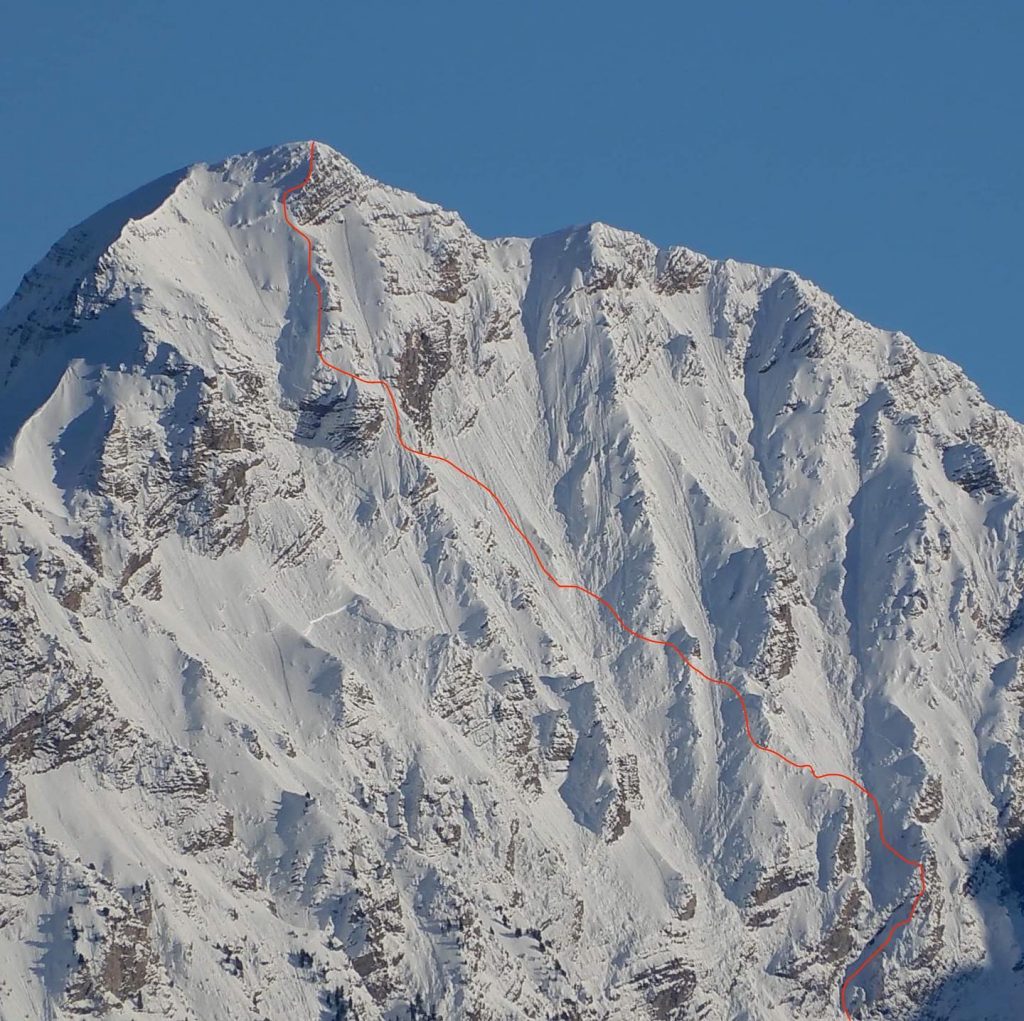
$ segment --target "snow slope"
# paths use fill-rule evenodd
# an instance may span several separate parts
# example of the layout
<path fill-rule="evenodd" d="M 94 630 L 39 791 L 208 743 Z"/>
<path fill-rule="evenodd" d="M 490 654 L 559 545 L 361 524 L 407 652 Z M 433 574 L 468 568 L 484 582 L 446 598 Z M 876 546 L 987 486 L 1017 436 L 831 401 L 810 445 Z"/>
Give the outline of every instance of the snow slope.
<path fill-rule="evenodd" d="M 914 874 L 880 847 L 869 803 L 846 786 L 821 784 L 759 753 L 744 739 L 738 705 L 658 649 L 634 642 L 585 596 L 553 590 L 493 505 L 462 477 L 399 451 L 381 395 L 340 379 L 315 359 L 315 294 L 305 275 L 305 248 L 281 218 L 280 191 L 305 176 L 307 145 L 295 143 L 170 175 L 98 214 L 58 242 L 0 315 L 0 1017 L 399 1018 L 417 1003 L 445 1018 L 781 1019 L 837 1017 L 840 982 L 917 890 Z M 325 353 L 334 363 L 393 381 L 411 442 L 449 456 L 495 488 L 557 575 L 602 592 L 636 629 L 670 638 L 746 693 L 759 738 L 800 760 L 855 776 L 879 796 L 892 844 L 926 865 L 930 888 L 914 921 L 864 974 L 853 999 L 862 1018 L 1013 1018 L 1022 990 L 1024 795 L 1020 717 L 1024 687 L 1024 429 L 988 405 L 956 366 L 852 317 L 813 285 L 788 272 L 716 261 L 597 223 L 530 240 L 476 238 L 455 214 L 370 179 L 322 144 L 312 180 L 288 208 L 313 241 L 325 300 Z"/>

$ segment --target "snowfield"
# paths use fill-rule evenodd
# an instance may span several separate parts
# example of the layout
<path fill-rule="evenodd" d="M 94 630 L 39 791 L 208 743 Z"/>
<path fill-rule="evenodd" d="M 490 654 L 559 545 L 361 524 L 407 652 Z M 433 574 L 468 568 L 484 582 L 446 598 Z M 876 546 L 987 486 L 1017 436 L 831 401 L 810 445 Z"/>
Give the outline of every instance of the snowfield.
<path fill-rule="evenodd" d="M 308 143 L 294 143 L 171 174 L 107 208 L 66 235 L 24 280 L 0 320 L 0 1019 L 474 1019 L 782 1021 L 839 1017 L 839 985 L 918 892 L 915 873 L 882 848 L 869 801 L 845 784 L 816 782 L 750 746 L 736 700 L 690 672 L 674 655 L 631 639 L 588 597 L 553 589 L 493 503 L 457 473 L 400 451 L 382 395 L 338 377 L 315 357 L 316 295 L 306 276 L 306 248 L 281 217 L 280 192 L 305 177 Z M 757 738 L 802 762 L 854 776 L 878 796 L 893 846 L 925 864 L 929 889 L 913 921 L 857 980 L 855 1016 L 882 1019 L 1016 1019 L 1024 990 L 1024 511 L 1024 428 L 987 404 L 959 368 L 855 317 L 792 272 L 713 260 L 597 223 L 528 240 L 476 238 L 456 214 L 370 179 L 322 143 L 310 185 L 289 199 L 289 213 L 314 240 L 328 359 L 395 387 L 409 443 L 448 456 L 494 488 L 558 577 L 601 592 L 635 629 L 672 640 L 705 669 L 745 692 Z"/>

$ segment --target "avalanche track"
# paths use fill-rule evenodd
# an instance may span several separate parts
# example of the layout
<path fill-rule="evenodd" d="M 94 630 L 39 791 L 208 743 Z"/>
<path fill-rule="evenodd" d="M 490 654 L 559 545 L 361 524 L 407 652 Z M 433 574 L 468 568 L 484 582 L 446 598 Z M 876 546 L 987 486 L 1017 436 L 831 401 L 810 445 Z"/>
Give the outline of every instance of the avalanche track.
<path fill-rule="evenodd" d="M 898 930 L 911 922 L 926 891 L 924 864 L 906 857 L 891 845 L 885 835 L 883 813 L 875 795 L 854 778 L 839 772 L 818 772 L 811 763 L 801 763 L 772 748 L 757 741 L 752 730 L 746 701 L 740 690 L 730 682 L 710 675 L 701 669 L 674 642 L 643 634 L 631 628 L 622 618 L 616 608 L 600 595 L 580 585 L 561 581 L 547 567 L 534 544 L 514 518 L 498 495 L 484 482 L 448 458 L 410 446 L 403 438 L 399 406 L 391 386 L 386 380 L 365 377 L 334 364 L 325 357 L 322 347 L 323 298 L 321 285 L 313 271 L 313 240 L 293 222 L 288 213 L 287 199 L 293 192 L 303 189 L 311 180 L 314 166 L 316 143 L 311 140 L 307 175 L 301 182 L 284 190 L 281 197 L 283 214 L 288 226 L 304 240 L 307 248 L 307 274 L 317 293 L 316 348 L 319 359 L 329 369 L 362 385 L 383 388 L 393 411 L 396 438 L 400 448 L 417 457 L 443 463 L 483 490 L 492 500 L 508 523 L 526 545 L 542 573 L 558 589 L 578 592 L 603 606 L 623 630 L 638 640 L 672 650 L 694 674 L 711 684 L 728 690 L 738 701 L 742 712 L 746 737 L 754 747 L 795 769 L 808 772 L 816 780 L 841 780 L 862 793 L 870 802 L 876 816 L 880 841 L 889 853 L 917 872 L 919 888 L 905 916 L 891 923 L 884 938 L 846 977 L 840 989 L 840 1007 L 844 1018 L 852 1019 L 847 1004 L 849 986 L 888 946 Z"/>

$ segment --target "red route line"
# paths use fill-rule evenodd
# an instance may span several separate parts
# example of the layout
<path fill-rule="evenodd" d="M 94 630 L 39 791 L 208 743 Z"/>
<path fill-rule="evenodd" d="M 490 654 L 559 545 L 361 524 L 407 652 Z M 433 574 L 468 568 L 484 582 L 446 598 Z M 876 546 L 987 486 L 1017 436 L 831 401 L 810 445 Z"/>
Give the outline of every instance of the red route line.
<path fill-rule="evenodd" d="M 333 371 L 364 385 L 382 387 L 394 411 L 396 438 L 401 448 L 418 457 L 444 463 L 484 491 L 493 501 L 511 527 L 525 543 L 541 571 L 556 588 L 582 593 L 606 608 L 622 629 L 638 640 L 672 650 L 690 670 L 711 684 L 728 689 L 738 700 L 742 711 L 746 736 L 754 747 L 801 771 L 807 770 L 816 780 L 836 779 L 845 781 L 868 798 L 876 814 L 879 837 L 886 850 L 900 861 L 918 871 L 920 887 L 906 916 L 892 925 L 886 937 L 845 980 L 840 989 L 840 1007 L 845 1018 L 853 1020 L 847 1008 L 847 990 L 851 983 L 891 942 L 897 930 L 911 922 L 926 891 L 926 878 L 923 864 L 904 856 L 891 845 L 885 836 L 883 812 L 875 795 L 855 779 L 841 772 L 818 773 L 811 763 L 799 763 L 780 752 L 757 741 L 753 734 L 746 702 L 740 690 L 730 682 L 712 676 L 702 670 L 672 641 L 652 637 L 632 629 L 622 618 L 616 608 L 600 595 L 580 585 L 560 581 L 547 567 L 530 538 L 513 517 L 499 496 L 485 483 L 453 461 L 441 455 L 420 450 L 407 444 L 402 435 L 399 407 L 392 388 L 386 380 L 365 377 L 331 363 L 322 352 L 323 297 L 321 285 L 313 271 L 313 240 L 293 222 L 288 213 L 287 200 L 289 195 L 305 187 L 312 178 L 316 142 L 311 140 L 308 171 L 303 181 L 284 190 L 281 201 L 285 220 L 289 227 L 304 239 L 307 247 L 307 274 L 317 292 L 317 354 L 321 362 Z"/>

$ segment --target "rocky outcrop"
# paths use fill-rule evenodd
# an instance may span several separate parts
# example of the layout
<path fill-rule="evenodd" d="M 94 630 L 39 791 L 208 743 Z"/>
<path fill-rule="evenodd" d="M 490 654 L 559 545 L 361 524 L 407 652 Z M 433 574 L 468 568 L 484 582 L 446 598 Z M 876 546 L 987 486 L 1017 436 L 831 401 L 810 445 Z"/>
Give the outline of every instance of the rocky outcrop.
<path fill-rule="evenodd" d="M 323 356 L 394 387 L 408 444 L 449 457 L 492 486 L 516 524 L 452 467 L 400 451 L 383 391 L 340 378 L 317 358 L 305 246 L 280 220 L 280 189 L 304 179 L 308 147 L 286 146 L 178 174 L 64 239 L 0 315 L 0 387 L 11 428 L 0 469 L 0 893 L 0 994 L 16 1016 L 316 1017 L 343 1009 L 371 1021 L 419 1010 L 486 1021 L 560 1016 L 585 1021 L 688 1017 L 819 1018 L 833 1010 L 843 973 L 915 896 L 915 872 L 879 846 L 872 807 L 846 775 L 876 795 L 893 847 L 926 863 L 929 891 L 914 919 L 855 983 L 872 1013 L 909 1017 L 949 972 L 978 962 L 1019 922 L 1011 867 L 1024 820 L 1021 732 L 1022 428 L 988 407 L 957 368 L 855 318 L 795 274 L 709 259 L 598 224 L 536 239 L 476 239 L 456 215 L 370 180 L 327 147 L 288 209 L 311 238 L 323 295 Z M 574 583 L 601 594 L 637 632 L 674 641 L 696 666 L 628 634 Z M 945 1015 L 979 1021 L 988 1005 L 980 994 L 934 989 Z M 824 783 L 757 750 L 745 733 L 760 742 L 832 776 Z M 727 679 L 747 696 L 747 721 L 732 693 L 701 676 Z M 1010 967 L 1000 997 L 1020 993 Z M 544 577 L 523 535 L 559 583 Z"/>

